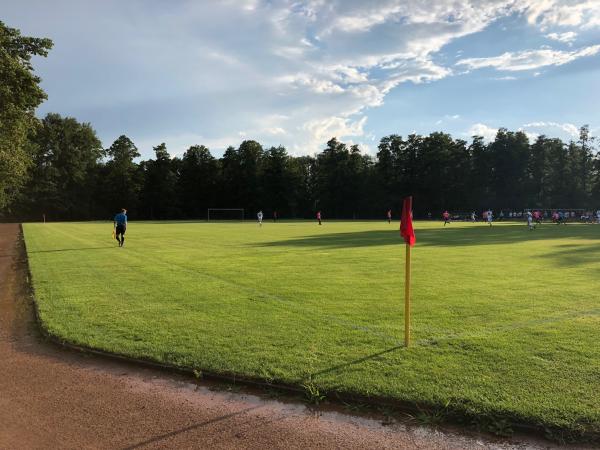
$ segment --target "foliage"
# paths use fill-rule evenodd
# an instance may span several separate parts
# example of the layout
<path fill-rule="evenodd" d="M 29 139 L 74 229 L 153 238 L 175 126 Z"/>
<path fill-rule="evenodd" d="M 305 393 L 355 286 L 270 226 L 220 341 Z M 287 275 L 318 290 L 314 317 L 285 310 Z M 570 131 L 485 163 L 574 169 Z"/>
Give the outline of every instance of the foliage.
<path fill-rule="evenodd" d="M 164 143 L 154 148 L 156 159 L 136 162 L 140 155 L 134 143 L 122 135 L 104 152 L 98 152 L 95 135 L 89 124 L 80 125 L 70 119 L 50 114 L 43 122 L 43 129 L 30 140 L 35 157 L 22 211 L 30 218 L 52 211 L 54 219 L 108 217 L 121 207 L 127 207 L 134 218 L 163 219 L 204 219 L 208 208 L 245 208 L 251 214 L 262 208 L 268 218 L 276 210 L 280 218 L 310 218 L 321 209 L 325 218 L 381 218 L 389 208 L 397 215 L 404 195 L 413 195 L 416 217 L 431 213 L 436 217 L 444 210 L 467 212 L 487 209 L 560 208 L 587 208 L 595 211 L 600 205 L 600 162 L 586 126 L 582 127 L 580 141 L 566 144 L 559 139 L 540 136 L 531 144 L 524 133 L 500 129 L 495 139 L 487 145 L 481 137 L 475 136 L 470 144 L 438 131 L 427 136 L 411 135 L 406 139 L 396 134 L 382 138 L 375 158 L 361 153 L 357 145 L 348 146 L 333 137 L 322 152 L 314 156 L 291 157 L 284 147 L 272 147 L 265 151 L 257 141 L 245 141 L 237 148 L 229 147 L 220 159 L 215 158 L 206 146 L 193 145 L 179 158 L 171 158 Z M 84 193 L 93 207 L 85 208 L 69 199 L 73 192 Z M 87 137 L 84 144 L 74 140 L 76 127 L 85 128 Z M 76 179 L 75 190 L 64 190 L 57 180 Z M 74 161 L 73 165 L 62 165 L 61 158 Z M 52 153 L 59 144 L 61 159 Z M 98 154 L 107 154 L 106 162 L 98 158 Z"/>
<path fill-rule="evenodd" d="M 8 206 L 10 201 L 14 199 L 25 180 L 26 172 L 31 161 L 30 146 L 27 139 L 29 134 L 35 129 L 37 123 L 34 114 L 34 109 L 47 97 L 39 85 L 41 80 L 33 72 L 31 61 L 32 56 L 46 56 L 52 45 L 52 41 L 48 39 L 22 36 L 17 29 L 10 28 L 0 21 L 0 211 Z"/>
<path fill-rule="evenodd" d="M 28 215 L 38 218 L 43 214 L 53 218 L 60 217 L 68 219 L 83 218 L 91 218 L 96 216 L 95 204 L 98 200 L 97 190 L 98 172 L 98 164 L 104 153 L 100 142 L 91 126 L 85 123 L 81 124 L 73 118 L 68 117 L 64 118 L 57 114 L 48 114 L 41 122 L 40 126 L 31 139 L 33 146 L 33 163 L 19 203 L 16 207 Z"/>

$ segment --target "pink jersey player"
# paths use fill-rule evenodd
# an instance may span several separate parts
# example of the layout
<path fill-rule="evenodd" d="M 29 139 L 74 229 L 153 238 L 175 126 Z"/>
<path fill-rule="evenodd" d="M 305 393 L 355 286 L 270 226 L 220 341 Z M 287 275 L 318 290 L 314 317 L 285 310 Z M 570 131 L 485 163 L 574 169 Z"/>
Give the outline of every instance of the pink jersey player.
<path fill-rule="evenodd" d="M 448 223 L 450 222 L 450 216 L 448 211 L 447 210 L 442 214 L 444 222 L 444 226 Z"/>

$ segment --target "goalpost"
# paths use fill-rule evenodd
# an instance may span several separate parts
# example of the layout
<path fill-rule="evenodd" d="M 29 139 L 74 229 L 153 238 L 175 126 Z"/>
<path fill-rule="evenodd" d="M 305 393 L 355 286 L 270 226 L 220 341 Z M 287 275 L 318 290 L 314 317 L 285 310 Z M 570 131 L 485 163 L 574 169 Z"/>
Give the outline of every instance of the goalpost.
<path fill-rule="evenodd" d="M 244 216 L 244 208 L 208 208 L 207 213 L 207 221 L 214 220 L 239 220 L 243 221 L 245 217 Z"/>

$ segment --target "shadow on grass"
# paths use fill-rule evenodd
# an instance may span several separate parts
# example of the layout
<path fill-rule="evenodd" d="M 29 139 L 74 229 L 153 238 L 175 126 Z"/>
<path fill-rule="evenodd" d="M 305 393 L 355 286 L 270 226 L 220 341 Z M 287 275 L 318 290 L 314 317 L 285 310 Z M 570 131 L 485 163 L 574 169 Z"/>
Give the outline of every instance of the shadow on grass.
<path fill-rule="evenodd" d="M 317 376 L 326 374 L 344 369 L 352 365 L 360 364 L 369 360 L 374 359 L 382 355 L 396 351 L 405 348 L 404 345 L 399 345 L 387 349 L 364 357 L 354 360 L 340 364 L 314 372 L 309 375 L 309 379 Z"/>
<path fill-rule="evenodd" d="M 592 244 L 582 244 L 566 245 L 556 246 L 561 249 L 547 254 L 546 256 L 553 258 L 562 266 L 567 267 L 571 267 L 596 264 L 600 261 L 600 243 L 596 243 Z M 597 267 L 594 269 L 598 270 Z"/>
<path fill-rule="evenodd" d="M 575 225 L 560 227 L 550 224 L 544 225 L 533 231 L 529 231 L 525 225 L 518 224 L 489 227 L 485 225 L 468 227 L 453 228 L 440 225 L 439 229 L 416 229 L 417 246 L 473 246 L 517 243 L 535 240 L 546 240 L 566 238 L 600 239 L 600 228 L 580 225 Z M 335 249 L 375 246 L 402 245 L 403 243 L 398 230 L 367 230 L 358 232 L 338 233 L 327 233 L 286 240 L 280 240 L 252 245 L 259 247 L 307 247 Z"/>
<path fill-rule="evenodd" d="M 117 248 L 119 247 L 116 243 L 115 245 L 100 247 L 89 247 L 73 248 L 57 249 L 49 250 L 27 251 L 28 254 L 45 253 L 63 252 L 78 251 L 82 251 L 102 249 Z"/>

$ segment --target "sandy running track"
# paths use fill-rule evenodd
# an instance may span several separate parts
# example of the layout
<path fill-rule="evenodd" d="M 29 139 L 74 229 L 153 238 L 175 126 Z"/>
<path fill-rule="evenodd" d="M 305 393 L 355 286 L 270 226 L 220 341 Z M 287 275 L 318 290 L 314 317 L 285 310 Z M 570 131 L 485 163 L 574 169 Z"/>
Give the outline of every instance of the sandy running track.
<path fill-rule="evenodd" d="M 280 402 L 238 392 L 216 391 L 208 385 L 196 385 L 186 378 L 122 362 L 88 356 L 65 350 L 44 340 L 38 330 L 27 293 L 26 263 L 18 224 L 0 224 L 0 449 L 59 448 L 119 448 L 123 449 L 176 448 L 253 448 L 260 449 L 283 448 L 385 448 L 460 449 L 483 448 L 551 448 L 547 443 L 497 442 L 475 437 L 398 424 L 383 426 L 376 420 L 355 417 L 333 412 L 314 412 L 301 404 Z"/>

